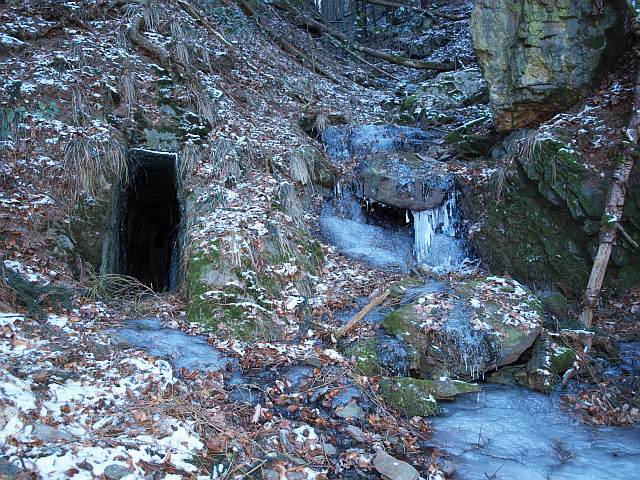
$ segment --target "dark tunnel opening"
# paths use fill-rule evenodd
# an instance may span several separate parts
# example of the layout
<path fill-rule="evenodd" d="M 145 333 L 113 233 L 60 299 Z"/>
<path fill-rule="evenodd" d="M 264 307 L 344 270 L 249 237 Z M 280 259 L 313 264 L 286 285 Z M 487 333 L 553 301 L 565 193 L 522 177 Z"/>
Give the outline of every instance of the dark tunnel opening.
<path fill-rule="evenodd" d="M 121 227 L 121 265 L 127 274 L 159 292 L 176 290 L 179 257 L 181 213 L 176 172 L 176 154 L 133 149 L 130 153 L 130 175 L 123 204 L 124 208 Z"/>

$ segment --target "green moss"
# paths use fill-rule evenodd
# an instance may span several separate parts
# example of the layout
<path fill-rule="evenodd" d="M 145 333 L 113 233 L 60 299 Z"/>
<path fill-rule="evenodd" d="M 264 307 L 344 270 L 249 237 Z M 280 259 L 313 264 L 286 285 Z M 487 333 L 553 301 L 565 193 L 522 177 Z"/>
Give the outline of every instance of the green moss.
<path fill-rule="evenodd" d="M 544 201 L 536 191 L 517 173 L 507 178 L 500 201 L 491 200 L 486 210 L 486 219 L 483 227 L 475 238 L 477 249 L 480 255 L 495 272 L 507 272 L 526 282 L 547 282 L 557 284 L 579 296 L 584 289 L 591 269 L 591 263 L 587 249 L 587 239 L 568 213 Z"/>
<path fill-rule="evenodd" d="M 433 390 L 433 386 L 428 380 L 420 380 L 406 377 L 386 380 L 381 382 L 381 393 L 388 406 L 396 409 L 408 417 L 419 416 L 428 417 L 442 414 L 442 410 L 436 400 Z"/>
<path fill-rule="evenodd" d="M 373 337 L 368 339 L 356 342 L 344 349 L 345 356 L 350 357 L 355 357 L 358 370 L 364 375 L 369 376 L 379 375 L 383 373 L 381 368 L 378 363 L 377 352 L 377 342 L 375 337 Z"/>
<path fill-rule="evenodd" d="M 567 347 L 557 347 L 551 351 L 551 364 L 552 370 L 555 374 L 560 375 L 564 374 L 571 366 L 573 364 L 576 355 L 575 350 Z"/>

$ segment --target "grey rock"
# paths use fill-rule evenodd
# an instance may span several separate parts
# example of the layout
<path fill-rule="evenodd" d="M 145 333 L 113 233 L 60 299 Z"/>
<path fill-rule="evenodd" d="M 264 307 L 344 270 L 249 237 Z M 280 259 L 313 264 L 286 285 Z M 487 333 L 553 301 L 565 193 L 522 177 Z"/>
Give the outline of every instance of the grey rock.
<path fill-rule="evenodd" d="M 418 471 L 411 465 L 395 458 L 380 449 L 374 458 L 373 463 L 374 467 L 385 479 L 394 480 L 416 480 L 420 477 Z"/>
<path fill-rule="evenodd" d="M 507 131 L 533 124 L 550 117 L 575 103 L 593 84 L 599 74 L 624 51 L 628 11 L 625 2 L 603 2 L 602 14 L 593 14 L 594 5 L 592 0 L 478 0 L 475 5 L 470 24 L 472 38 L 479 63 L 489 86 L 490 100 L 496 128 L 501 131 Z"/>
<path fill-rule="evenodd" d="M 35 423 L 31 435 L 33 438 L 38 439 L 45 443 L 52 443 L 69 442 L 73 441 L 75 437 L 71 433 L 40 423 Z"/>
<path fill-rule="evenodd" d="M 454 176 L 446 169 L 446 164 L 416 153 L 405 152 L 403 153 L 380 153 L 371 156 L 359 164 L 357 169 L 358 175 L 356 193 L 362 200 L 373 200 L 379 203 L 403 209 L 422 210 L 432 209 L 441 205 L 454 189 Z"/>
<path fill-rule="evenodd" d="M 362 419 L 365 415 L 363 409 L 356 403 L 352 401 L 343 407 L 338 407 L 336 410 L 336 415 L 341 418 L 346 419 L 353 418 L 358 419 Z"/>
<path fill-rule="evenodd" d="M 352 425 L 348 425 L 345 429 L 345 431 L 352 439 L 358 443 L 364 443 L 365 439 L 365 436 L 363 430 L 356 426 Z"/>
<path fill-rule="evenodd" d="M 19 478 L 19 475 L 23 472 L 22 469 L 7 459 L 3 458 L 0 458 L 0 478 L 8 480 L 13 480 Z"/>
<path fill-rule="evenodd" d="M 104 470 L 104 476 L 109 480 L 119 480 L 130 473 L 129 469 L 122 465 L 112 464 L 107 466 Z"/>
<path fill-rule="evenodd" d="M 323 447 L 324 447 L 324 451 L 327 456 L 333 456 L 337 454 L 337 448 L 333 445 L 330 443 L 324 442 Z"/>
<path fill-rule="evenodd" d="M 57 244 L 58 248 L 64 251 L 70 252 L 74 250 L 75 246 L 73 242 L 67 235 L 62 234 L 58 236 L 57 240 Z"/>

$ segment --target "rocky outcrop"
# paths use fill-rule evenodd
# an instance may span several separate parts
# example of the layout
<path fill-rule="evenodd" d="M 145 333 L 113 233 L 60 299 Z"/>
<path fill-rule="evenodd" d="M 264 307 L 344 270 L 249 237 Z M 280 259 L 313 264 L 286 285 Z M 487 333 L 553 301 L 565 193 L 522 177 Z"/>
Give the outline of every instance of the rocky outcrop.
<path fill-rule="evenodd" d="M 492 150 L 492 161 L 500 167 L 486 171 L 491 178 L 485 183 L 474 180 L 474 187 L 463 186 L 462 203 L 465 217 L 477 225 L 472 228 L 472 245 L 488 267 L 495 273 L 508 272 L 520 281 L 539 287 L 559 288 L 570 297 L 581 297 L 591 269 L 592 256 L 598 246 L 598 234 L 612 167 L 619 152 L 616 147 L 622 142 L 621 133 L 627 115 L 626 88 L 614 83 L 585 105 L 557 116 L 533 130 L 513 132 Z M 614 250 L 608 271 L 608 284 L 626 290 L 640 283 L 638 253 L 625 238 L 620 238 Z M 640 241 L 640 166 L 633 172 L 622 225 L 631 238 Z"/>
<path fill-rule="evenodd" d="M 476 4 L 471 21 L 471 33 L 478 60 L 488 84 L 495 125 L 498 130 L 507 131 L 537 123 L 572 105 L 587 92 L 595 80 L 624 50 L 627 19 L 627 4 L 623 0 L 600 2 L 600 12 L 596 2 L 589 0 L 480 0 Z"/>
<path fill-rule="evenodd" d="M 357 168 L 357 174 L 356 194 L 363 200 L 371 200 L 382 204 L 399 208 L 419 211 L 433 209 L 442 204 L 454 188 L 454 177 L 448 170 L 445 163 L 414 153 L 376 154 L 361 162 Z"/>
<path fill-rule="evenodd" d="M 487 277 L 451 283 L 449 287 L 436 291 L 428 286 L 408 289 L 400 307 L 385 318 L 382 324 L 386 331 L 404 341 L 411 350 L 412 367 L 424 378 L 437 379 L 444 375 L 454 379 L 468 380 L 477 378 L 487 371 L 515 362 L 533 343 L 541 331 L 542 315 L 542 305 L 529 291 L 514 280 L 496 277 Z"/>

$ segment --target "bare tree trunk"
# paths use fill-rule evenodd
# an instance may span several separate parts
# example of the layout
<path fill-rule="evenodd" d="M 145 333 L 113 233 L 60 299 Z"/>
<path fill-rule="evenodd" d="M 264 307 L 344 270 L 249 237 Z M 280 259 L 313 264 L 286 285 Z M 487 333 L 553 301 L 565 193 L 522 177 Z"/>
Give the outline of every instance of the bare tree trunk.
<path fill-rule="evenodd" d="M 451 20 L 461 20 L 469 18 L 463 15 L 455 15 L 447 14 L 442 12 L 429 10 L 426 8 L 416 7 L 412 5 L 394 2 L 386 0 L 363 0 L 367 3 L 392 8 L 394 9 L 403 8 L 409 9 L 431 17 L 439 17 Z"/>

